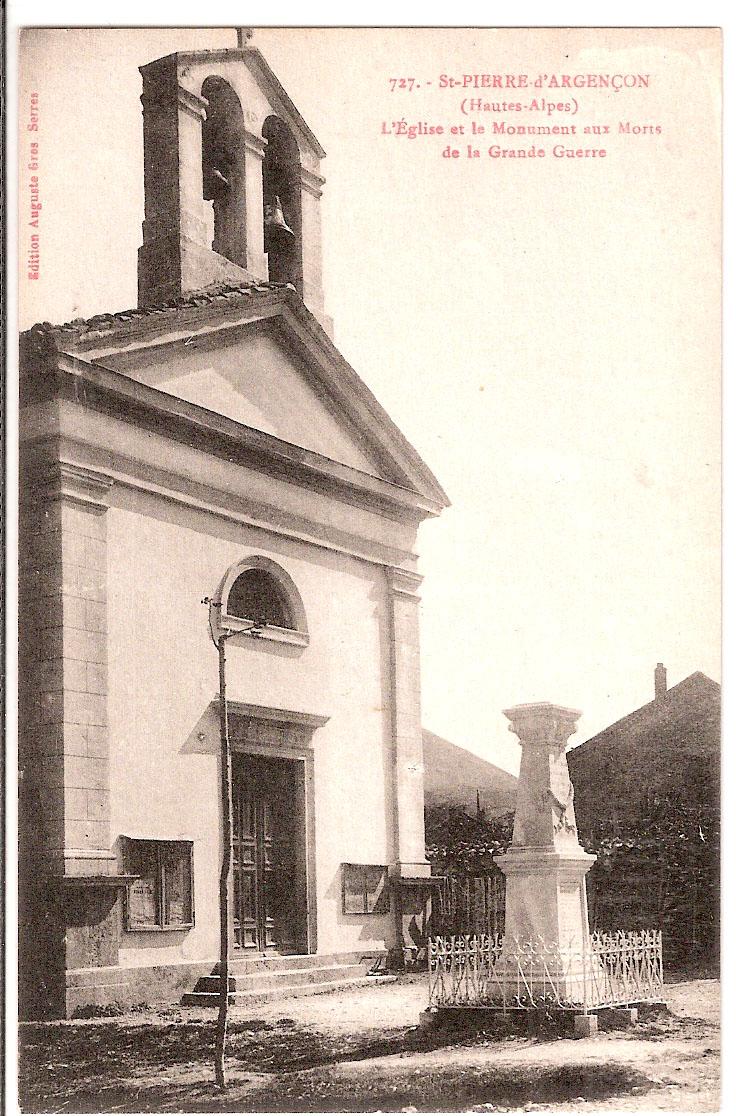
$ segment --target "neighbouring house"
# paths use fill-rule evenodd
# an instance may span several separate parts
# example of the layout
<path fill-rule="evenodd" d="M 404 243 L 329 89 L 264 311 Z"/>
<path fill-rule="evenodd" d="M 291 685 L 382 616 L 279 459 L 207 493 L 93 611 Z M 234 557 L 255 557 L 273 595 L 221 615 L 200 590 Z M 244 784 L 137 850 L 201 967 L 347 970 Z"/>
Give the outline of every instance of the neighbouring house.
<path fill-rule="evenodd" d="M 575 807 L 579 827 L 585 831 L 605 819 L 615 827 L 636 814 L 652 795 L 678 795 L 694 803 L 718 805 L 720 790 L 720 685 L 699 671 L 668 689 L 665 666 L 658 664 L 655 673 L 655 698 L 569 751 L 567 759 L 576 794 Z"/>
<path fill-rule="evenodd" d="M 515 806 L 517 777 L 478 756 L 425 729 L 423 733 L 424 757 L 424 782 L 425 804 L 426 809 L 445 806 L 460 808 L 474 815 L 479 809 L 488 817 L 513 811 Z"/>
<path fill-rule="evenodd" d="M 668 689 L 665 667 L 660 662 L 655 669 L 654 699 L 568 752 L 568 764 L 575 791 L 575 808 L 578 827 L 585 844 L 599 856 L 589 876 L 591 921 L 598 929 L 629 929 L 655 925 L 663 930 L 665 955 L 669 965 L 682 966 L 717 959 L 719 944 L 720 860 L 720 685 L 698 671 Z"/>
<path fill-rule="evenodd" d="M 325 988 L 354 977 L 405 943 L 402 889 L 427 877 L 420 707 L 416 537 L 419 525 L 449 503 L 439 483 L 332 343 L 322 295 L 320 209 L 322 148 L 257 49 L 243 48 L 171 54 L 142 67 L 145 204 L 137 309 L 28 330 L 21 339 L 20 677 L 20 981 L 24 1015 L 68 1015 L 93 1005 L 167 1001 L 195 990 L 208 1003 L 219 942 L 218 879 L 222 850 L 218 655 L 212 637 L 227 630 L 225 671 L 233 765 L 234 851 L 231 943 L 249 988 L 261 972 L 271 973 L 271 991 L 310 980 Z"/>

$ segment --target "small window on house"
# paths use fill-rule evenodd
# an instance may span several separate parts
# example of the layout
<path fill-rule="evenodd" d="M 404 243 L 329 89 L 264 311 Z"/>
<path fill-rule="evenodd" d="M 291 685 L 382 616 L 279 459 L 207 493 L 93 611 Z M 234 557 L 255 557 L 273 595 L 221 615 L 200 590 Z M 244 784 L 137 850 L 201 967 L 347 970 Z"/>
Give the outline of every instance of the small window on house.
<path fill-rule="evenodd" d="M 182 930 L 194 925 L 192 849 L 192 841 L 144 840 L 125 837 L 124 842 L 124 853 L 127 871 L 139 877 L 128 886 L 126 900 L 126 930 L 133 931 Z"/>
<path fill-rule="evenodd" d="M 388 876 L 387 866 L 344 863 L 342 867 L 342 884 L 343 914 L 354 915 L 384 914 L 389 910 Z"/>
<path fill-rule="evenodd" d="M 237 577 L 229 591 L 226 604 L 227 614 L 231 617 L 272 625 L 279 628 L 295 630 L 296 626 L 286 597 L 275 578 L 266 570 L 258 568 L 251 568 L 246 570 Z"/>

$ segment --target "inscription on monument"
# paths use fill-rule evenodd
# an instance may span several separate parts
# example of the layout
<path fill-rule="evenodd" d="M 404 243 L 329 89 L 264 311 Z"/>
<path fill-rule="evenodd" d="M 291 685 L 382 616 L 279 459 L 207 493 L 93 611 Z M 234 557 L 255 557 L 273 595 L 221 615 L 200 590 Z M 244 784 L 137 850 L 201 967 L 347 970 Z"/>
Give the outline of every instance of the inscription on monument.
<path fill-rule="evenodd" d="M 565 948 L 581 949 L 583 944 L 581 910 L 581 900 L 580 885 L 576 882 L 571 883 L 561 883 L 559 887 L 559 907 L 560 945 Z"/>

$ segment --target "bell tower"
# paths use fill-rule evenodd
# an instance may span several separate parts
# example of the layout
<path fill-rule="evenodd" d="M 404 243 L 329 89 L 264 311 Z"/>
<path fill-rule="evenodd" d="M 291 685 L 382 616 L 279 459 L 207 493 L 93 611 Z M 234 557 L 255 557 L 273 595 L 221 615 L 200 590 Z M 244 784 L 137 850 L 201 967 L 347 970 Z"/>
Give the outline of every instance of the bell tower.
<path fill-rule="evenodd" d="M 320 200 L 324 181 L 319 168 L 325 152 L 246 33 L 238 31 L 238 47 L 171 54 L 141 67 L 143 95 L 145 221 L 138 261 L 139 306 L 154 305 L 206 287 L 215 282 L 272 282 L 292 284 L 312 313 L 328 328 L 323 299 Z"/>

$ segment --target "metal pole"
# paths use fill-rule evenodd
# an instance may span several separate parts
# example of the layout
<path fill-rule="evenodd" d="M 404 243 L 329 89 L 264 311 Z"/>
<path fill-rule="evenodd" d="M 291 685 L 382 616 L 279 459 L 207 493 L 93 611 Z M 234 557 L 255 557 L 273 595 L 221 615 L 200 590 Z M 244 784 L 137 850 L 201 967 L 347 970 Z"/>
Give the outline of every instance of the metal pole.
<path fill-rule="evenodd" d="M 217 642 L 219 661 L 219 698 L 221 749 L 221 793 L 223 824 L 223 844 L 219 891 L 220 923 L 220 973 L 219 1006 L 216 1037 L 215 1058 L 215 1080 L 218 1087 L 226 1089 L 225 1060 L 225 1051 L 228 1021 L 230 928 L 229 905 L 230 881 L 232 866 L 232 761 L 229 740 L 227 703 L 226 699 L 225 650 L 226 635 L 221 635 Z"/>

